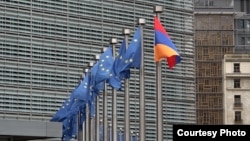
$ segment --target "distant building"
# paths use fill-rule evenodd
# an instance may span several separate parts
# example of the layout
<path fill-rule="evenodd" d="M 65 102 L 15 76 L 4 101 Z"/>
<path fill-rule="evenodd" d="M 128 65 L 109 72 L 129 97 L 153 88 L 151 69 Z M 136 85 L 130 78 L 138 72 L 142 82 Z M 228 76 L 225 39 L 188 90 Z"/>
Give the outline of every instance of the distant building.
<path fill-rule="evenodd" d="M 249 110 L 250 104 L 249 102 L 250 100 L 250 54 L 227 54 L 224 56 L 223 63 L 223 86 L 224 100 L 223 104 L 224 110 L 223 115 L 224 113 L 224 124 L 250 124 L 250 117 L 249 119 L 250 108 Z"/>
<path fill-rule="evenodd" d="M 223 114 L 223 98 L 222 71 L 221 61 L 223 58 L 224 54 L 240 53 L 250 53 L 250 1 L 248 0 L 194 0 L 195 10 L 195 32 L 196 64 L 196 102 L 197 124 L 220 124 L 224 123 Z"/>
<path fill-rule="evenodd" d="M 229 53 L 233 53 L 234 47 L 234 17 L 235 13 L 233 9 L 233 5 L 232 1 L 225 0 L 213 1 L 195 0 L 195 26 L 195 34 L 196 70 L 196 104 L 197 124 L 223 124 L 223 101 L 222 68 L 222 60 L 225 54 Z"/>

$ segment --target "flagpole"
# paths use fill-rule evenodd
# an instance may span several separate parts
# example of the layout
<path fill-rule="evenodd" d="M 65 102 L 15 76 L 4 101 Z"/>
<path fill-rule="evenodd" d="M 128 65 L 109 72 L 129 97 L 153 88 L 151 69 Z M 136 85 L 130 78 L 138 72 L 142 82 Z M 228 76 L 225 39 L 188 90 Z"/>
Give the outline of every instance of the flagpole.
<path fill-rule="evenodd" d="M 84 120 L 82 127 L 82 138 L 79 140 L 82 141 L 85 139 L 85 130 L 84 132 L 85 128 L 84 130 L 85 126 L 85 122 Z"/>
<path fill-rule="evenodd" d="M 100 141 L 100 140 L 103 141 L 103 127 L 102 124 L 103 126 L 103 118 L 100 118 L 99 122 L 99 126 L 100 125 L 98 130 L 99 130 L 99 139 L 98 141 Z M 100 135 L 100 133 L 102 135 L 102 139 Z M 101 127 L 102 127 L 102 128 L 99 128 Z M 102 129 L 101 131 L 100 129 Z"/>
<path fill-rule="evenodd" d="M 82 132 L 82 140 L 81 139 L 77 141 L 80 141 L 86 140 L 86 128 L 87 130 L 86 125 L 86 121 L 87 117 L 83 123 L 82 128 L 83 129 Z M 85 73 L 85 78 L 87 74 L 89 70 L 90 69 L 85 69 L 84 71 Z M 85 114 L 87 114 L 86 112 Z"/>
<path fill-rule="evenodd" d="M 94 141 L 94 124 L 95 122 L 93 117 L 91 117 L 91 112 L 90 109 L 88 114 L 89 116 L 88 120 L 89 118 L 89 131 L 88 129 L 89 133 L 88 131 L 89 137 L 89 141 Z M 88 67 L 90 68 L 94 66 L 94 62 L 89 62 Z M 89 109 L 91 106 L 90 107 L 87 103 L 88 107 Z M 91 95 L 89 96 L 92 96 L 92 94 L 90 91 Z"/>
<path fill-rule="evenodd" d="M 112 141 L 117 141 L 117 98 L 116 89 L 114 88 L 112 88 Z M 115 44 L 117 43 L 117 39 L 115 38 L 111 38 L 110 43 L 112 44 L 113 58 L 115 61 Z"/>
<path fill-rule="evenodd" d="M 96 112 L 95 119 L 95 131 L 96 135 L 94 140 L 96 141 L 100 141 L 100 130 L 99 132 L 100 125 L 99 127 L 100 124 L 99 122 L 100 120 L 99 104 L 99 96 L 96 96 L 95 103 L 96 101 L 95 105 L 96 103 L 95 108 L 95 114 Z M 99 54 L 98 56 L 97 54 L 95 57 L 96 60 L 99 60 L 100 58 Z"/>
<path fill-rule="evenodd" d="M 108 120 L 107 105 L 107 98 L 108 100 L 107 93 L 107 85 L 105 81 L 104 85 L 103 96 L 103 141 L 108 141 Z M 105 49 L 105 47 L 103 50 L 104 53 Z M 88 141 L 87 139 L 86 141 Z"/>
<path fill-rule="evenodd" d="M 119 141 L 126 141 L 122 139 L 122 128 L 120 128 L 119 131 Z M 124 137 L 125 137 L 125 136 L 124 135 Z"/>
<path fill-rule="evenodd" d="M 77 137 L 77 141 L 82 141 L 83 139 L 83 130 L 81 131 L 79 131 L 80 121 L 81 116 L 81 112 L 79 111 L 78 110 L 77 122 L 77 126 L 78 124 L 77 129 L 77 134 L 78 132 Z M 86 74 L 85 76 L 83 75 L 85 74 L 81 75 L 80 80 L 81 81 L 84 76 L 85 78 Z M 83 127 L 83 123 L 81 126 Z M 80 82 L 79 81 L 79 83 L 80 83 Z"/>
<path fill-rule="evenodd" d="M 125 86 L 124 93 L 124 108 L 125 114 L 124 118 L 125 118 L 124 124 L 124 128 L 125 140 L 123 141 L 130 141 L 130 113 L 129 109 L 130 111 L 129 96 L 129 81 L 130 80 L 126 79 L 124 81 L 124 88 Z M 125 46 L 127 50 L 128 47 L 128 37 L 130 33 L 130 30 L 128 29 L 123 29 L 123 33 L 125 41 Z"/>
<path fill-rule="evenodd" d="M 82 135 L 83 131 L 79 131 L 79 128 L 81 115 L 80 111 L 78 111 L 77 120 L 77 125 L 79 126 L 76 126 L 77 130 L 77 141 L 82 141 L 83 139 L 83 133 Z M 81 126 L 83 126 L 82 124 Z"/>
<path fill-rule="evenodd" d="M 112 141 L 112 128 L 111 130 L 112 126 L 111 128 L 112 124 L 110 122 L 109 127 L 109 132 L 110 130 L 109 135 L 109 140 L 107 141 Z"/>
<path fill-rule="evenodd" d="M 90 123 L 89 118 L 90 118 L 89 113 L 90 115 L 89 106 L 90 105 L 86 104 L 86 114 L 85 127 L 85 139 L 88 140 L 90 139 L 90 135 L 89 137 L 90 133 L 89 135 L 90 129 L 89 131 L 90 125 L 89 127 Z"/>
<path fill-rule="evenodd" d="M 89 137 L 90 135 L 90 141 L 95 141 L 95 133 L 96 135 L 95 130 L 95 117 L 91 117 L 90 115 L 90 130 L 89 135 L 90 133 Z M 96 98 L 96 97 L 95 96 L 95 98 Z M 90 113 L 91 113 L 91 112 L 90 111 Z"/>
<path fill-rule="evenodd" d="M 141 32 L 141 62 L 139 78 L 140 78 L 140 92 L 139 96 L 140 106 L 140 113 L 139 124 L 140 122 L 139 128 L 140 126 L 139 131 L 140 141 L 145 141 L 145 101 L 144 84 L 144 46 L 143 42 L 144 44 L 143 35 L 143 25 L 145 25 L 145 19 L 139 18 L 138 21 L 138 25 L 140 26 Z"/>
<path fill-rule="evenodd" d="M 157 108 L 156 106 L 157 110 L 157 141 L 163 141 L 163 124 L 162 126 L 163 122 L 162 115 L 163 110 L 162 105 L 163 101 L 162 103 L 162 82 L 161 77 L 162 79 L 161 72 L 161 62 L 159 61 L 160 62 L 156 62 L 156 81 L 157 91 L 156 89 L 157 93 L 157 100 L 156 98 Z M 163 7 L 161 6 L 155 6 L 154 9 L 154 11 L 156 15 L 158 18 L 159 20 L 160 18 L 160 14 L 163 10 Z"/>
<path fill-rule="evenodd" d="M 89 133 L 88 135 L 89 127 L 89 106 L 87 102 L 86 104 L 86 113 L 85 126 L 85 132 L 84 130 L 85 134 L 84 132 L 85 136 L 85 139 L 86 141 L 89 140 Z M 87 75 L 88 71 L 88 69 L 85 69 L 85 77 Z"/>
<path fill-rule="evenodd" d="M 139 133 L 136 133 L 136 141 L 139 141 Z"/>

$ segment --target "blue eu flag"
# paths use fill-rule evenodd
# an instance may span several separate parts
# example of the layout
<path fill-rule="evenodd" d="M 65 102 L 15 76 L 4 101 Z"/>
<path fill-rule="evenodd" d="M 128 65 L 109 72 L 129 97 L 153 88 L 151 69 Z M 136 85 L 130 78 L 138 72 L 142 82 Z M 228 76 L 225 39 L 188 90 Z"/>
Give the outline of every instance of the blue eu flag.
<path fill-rule="evenodd" d="M 69 98 L 66 99 L 60 108 L 54 115 L 50 121 L 62 122 L 66 117 L 71 108 L 74 103 L 74 100 L 75 102 L 73 95 L 74 97 L 74 91 L 76 91 L 80 84 L 72 91 L 72 92 Z"/>
<path fill-rule="evenodd" d="M 141 61 L 141 34 L 140 27 L 138 27 L 129 45 L 123 58 L 121 63 L 119 65 L 122 71 L 120 72 L 120 76 L 124 77 L 125 78 L 130 78 L 130 71 L 129 73 L 130 68 L 135 68 L 140 69 Z"/>
<path fill-rule="evenodd" d="M 131 136 L 131 141 L 137 141 L 137 137 L 135 136 Z"/>
<path fill-rule="evenodd" d="M 77 123 L 77 116 L 75 115 L 73 116 L 71 116 L 71 117 L 64 120 L 63 123 L 63 141 L 68 141 L 72 138 L 76 138 L 77 134 L 77 128 L 76 130 L 77 126 L 76 127 Z"/>
<path fill-rule="evenodd" d="M 120 132 L 117 133 L 117 141 L 124 141 L 125 137 L 124 138 L 124 133 L 120 131 Z"/>
<path fill-rule="evenodd" d="M 79 112 L 80 113 L 79 118 L 80 118 L 79 121 L 79 126 L 78 124 L 79 128 L 78 126 L 79 131 L 82 131 L 83 129 L 83 123 L 85 122 L 86 118 L 86 104 L 82 105 L 81 105 L 79 109 L 80 109 Z"/>
<path fill-rule="evenodd" d="M 121 70 L 122 72 L 121 67 L 118 66 L 122 63 L 123 57 L 126 51 L 125 40 L 124 38 L 122 42 L 122 43 L 119 49 L 118 55 L 116 56 L 112 67 L 112 71 L 108 80 L 108 82 L 110 85 L 111 86 L 116 89 L 120 89 L 121 87 L 121 83 L 122 77 L 120 75 Z"/>
<path fill-rule="evenodd" d="M 85 101 L 87 103 L 90 93 L 90 77 L 88 72 L 82 80 L 81 80 L 80 84 L 77 88 L 73 93 L 73 97 L 76 99 Z"/>
<path fill-rule="evenodd" d="M 89 106 L 90 116 L 93 117 L 95 116 L 95 102 L 96 96 L 92 96 L 91 100 L 89 102 Z"/>
<path fill-rule="evenodd" d="M 124 78 L 130 78 L 130 68 L 135 68 L 139 69 L 141 64 L 141 37 L 140 28 L 138 27 L 129 45 L 127 51 L 125 45 L 125 41 L 124 39 L 119 50 L 119 54 L 115 59 L 114 64 L 113 62 L 112 72 L 108 81 L 108 82 L 112 87 L 116 89 L 120 89 L 121 87 L 121 80 Z"/>
<path fill-rule="evenodd" d="M 79 106 L 86 104 L 87 104 L 88 100 L 90 96 L 89 95 L 89 75 L 86 75 L 86 77 L 82 79 L 82 80 L 74 90 L 71 94 L 70 96 L 71 97 L 66 100 L 65 101 L 62 106 L 52 118 L 51 121 L 57 121 L 61 122 L 62 121 L 66 118 L 71 116 L 73 114 L 77 114 L 77 113 L 79 110 Z"/>
<path fill-rule="evenodd" d="M 126 52 L 126 43 L 124 38 L 122 42 L 122 43 L 119 49 L 118 55 L 115 57 L 114 63 L 112 68 L 112 72 L 113 72 L 115 76 L 118 76 L 121 70 L 121 68 L 116 66 L 120 66 L 118 65 L 121 64 L 124 57 L 124 55 Z"/>
<path fill-rule="evenodd" d="M 69 109 L 70 109 L 69 105 L 71 101 L 71 100 L 69 97 L 68 99 L 64 101 L 64 102 L 58 111 L 55 113 L 50 121 L 56 121 L 57 122 L 61 121 L 61 120 L 64 116 L 64 115 L 68 110 Z"/>
<path fill-rule="evenodd" d="M 103 141 L 103 127 L 104 126 L 100 125 L 99 130 L 100 141 Z"/>
<path fill-rule="evenodd" d="M 98 84 L 108 79 L 111 72 L 112 66 L 114 61 L 113 60 L 112 55 L 112 51 L 111 47 L 108 47 L 105 51 L 105 52 L 101 54 L 100 58 L 96 64 L 98 66 L 93 66 L 94 69 L 91 69 L 91 73 L 92 77 L 91 79 L 93 79 L 93 85 L 94 87 Z"/>
<path fill-rule="evenodd" d="M 101 54 L 100 58 L 95 65 L 91 68 L 90 72 L 91 78 L 90 83 L 90 96 L 88 100 L 91 116 L 91 117 L 95 116 L 95 98 L 99 93 L 99 91 L 104 89 L 104 82 L 108 79 L 111 72 L 112 67 L 114 60 L 113 62 L 112 53 L 111 47 L 109 47 L 104 51 L 105 52 Z"/>

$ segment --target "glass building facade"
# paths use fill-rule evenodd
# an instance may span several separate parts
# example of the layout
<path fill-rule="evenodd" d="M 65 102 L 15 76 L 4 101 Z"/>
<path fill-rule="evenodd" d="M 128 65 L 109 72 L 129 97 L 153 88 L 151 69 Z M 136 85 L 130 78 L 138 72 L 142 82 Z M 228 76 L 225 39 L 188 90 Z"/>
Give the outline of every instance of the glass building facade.
<path fill-rule="evenodd" d="M 119 1 L 86 0 L 0 0 L 0 17 L 0 118 L 9 119 L 39 120 L 48 121 L 61 105 L 75 87 L 87 67 L 89 62 L 94 61 L 94 56 L 101 53 L 102 48 L 109 46 L 109 39 L 113 37 L 118 38 L 117 51 L 123 38 L 122 29 L 127 28 L 131 30 L 131 38 L 137 26 L 137 18 L 143 18 L 147 20 L 144 29 L 145 73 L 145 90 L 146 141 L 154 141 L 156 138 L 156 74 L 155 64 L 153 58 L 154 35 L 153 28 L 153 5 L 159 5 L 163 6 L 164 10 L 160 17 L 162 23 L 166 28 L 179 51 L 182 57 L 182 62 L 177 65 L 173 70 L 169 70 L 165 61 L 162 61 L 162 77 L 164 140 L 168 139 L 172 140 L 172 125 L 178 123 L 195 123 L 195 84 L 193 26 L 193 1 L 167 0 L 159 0 L 155 1 L 147 0 L 125 0 Z M 132 70 L 129 82 L 130 106 L 130 118 L 131 130 L 135 133 L 139 132 L 139 70 Z M 123 127 L 124 117 L 124 95 L 122 90 L 117 92 L 118 97 L 117 112 L 118 128 Z M 111 118 L 111 88 L 109 88 L 108 118 Z M 102 102 L 100 99 L 100 110 L 102 110 Z"/>

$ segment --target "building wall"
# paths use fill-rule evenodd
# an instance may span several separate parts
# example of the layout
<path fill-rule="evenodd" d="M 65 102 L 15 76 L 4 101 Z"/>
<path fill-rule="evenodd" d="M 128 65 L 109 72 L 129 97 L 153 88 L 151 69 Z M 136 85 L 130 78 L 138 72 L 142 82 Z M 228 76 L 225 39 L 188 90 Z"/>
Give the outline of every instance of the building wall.
<path fill-rule="evenodd" d="M 227 54 L 224 59 L 223 62 L 224 72 L 223 70 L 224 86 L 224 110 L 225 108 L 224 114 L 225 120 L 224 124 L 249 124 L 250 122 L 249 113 L 250 111 L 248 107 L 250 106 L 249 99 L 250 101 L 250 95 L 249 97 L 250 91 L 250 71 L 249 69 L 250 65 L 249 60 L 250 62 L 250 58 L 249 54 Z M 234 80 L 236 79 L 240 79 L 240 88 L 235 88 L 234 85 Z M 234 64 L 236 63 L 240 64 L 240 72 L 235 72 L 234 69 Z M 241 117 L 238 121 L 235 117 L 235 112 L 240 110 L 241 114 Z M 237 104 L 237 102 L 235 98 L 236 95 L 240 96 L 240 100 Z"/>
<path fill-rule="evenodd" d="M 233 34 L 234 36 L 233 27 L 233 14 L 223 14 L 211 13 L 207 8 L 207 14 L 205 13 L 200 14 L 198 10 L 195 16 L 195 30 L 196 64 L 196 99 L 197 121 L 198 124 L 223 124 L 223 104 L 222 81 L 222 68 L 221 61 L 225 53 L 233 53 Z"/>
<path fill-rule="evenodd" d="M 248 40 L 250 40 L 249 35 L 249 31 L 248 27 L 249 23 L 249 1 L 247 0 L 194 0 L 195 8 L 195 36 L 196 44 L 195 42 L 196 50 L 196 80 L 197 120 L 198 124 L 223 124 L 223 92 L 222 94 L 223 86 L 223 82 L 221 73 L 223 69 L 221 65 L 221 61 L 225 53 L 249 53 L 249 47 Z M 227 41 L 224 39 L 228 39 Z"/>
<path fill-rule="evenodd" d="M 250 53 L 250 17 L 249 13 L 248 15 L 241 13 L 237 13 L 235 20 L 235 53 L 240 53 L 238 54 L 245 53 Z"/>
<path fill-rule="evenodd" d="M 131 30 L 131 37 L 137 25 L 137 18 L 146 18 L 146 23 L 144 30 L 145 62 L 146 130 L 146 136 L 147 140 L 155 140 L 156 136 L 156 95 L 155 64 L 153 60 L 153 5 L 164 5 L 164 11 L 161 15 L 161 21 L 166 28 L 184 60 L 172 70 L 169 71 L 165 61 L 162 61 L 163 67 L 162 71 L 164 131 L 164 139 L 168 138 L 172 139 L 172 123 L 195 123 L 195 87 L 193 29 L 193 4 L 192 0 L 186 1 L 169 1 L 161 0 L 156 2 L 141 0 L 106 1 L 100 0 L 93 1 L 85 0 L 74 1 L 70 0 L 60 1 L 2 0 L 0 10 L 0 118 L 34 120 L 49 120 L 58 109 L 77 84 L 85 69 L 90 61 L 94 61 L 94 56 L 101 53 L 101 48 L 109 46 L 110 37 L 114 37 L 118 39 L 117 50 L 122 40 L 122 29 L 127 28 Z M 130 82 L 130 103 L 131 111 L 130 116 L 131 122 L 131 130 L 138 134 L 139 126 L 139 70 L 132 70 Z M 118 114 L 118 128 L 123 127 L 124 117 L 123 91 L 117 93 L 118 97 L 118 102 L 117 106 Z M 108 118 L 111 119 L 111 89 L 109 88 Z M 100 108 L 102 111 L 102 102 L 100 99 Z"/>

